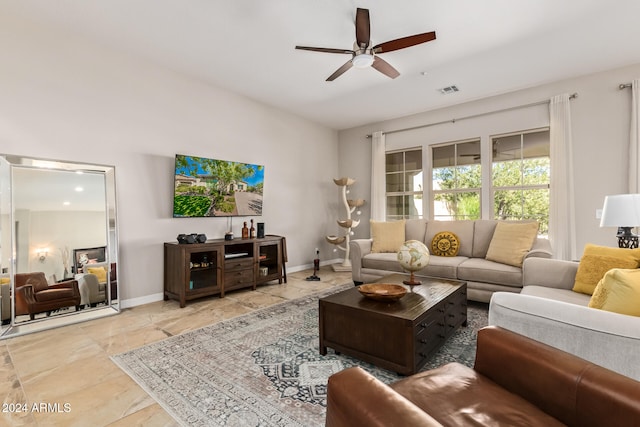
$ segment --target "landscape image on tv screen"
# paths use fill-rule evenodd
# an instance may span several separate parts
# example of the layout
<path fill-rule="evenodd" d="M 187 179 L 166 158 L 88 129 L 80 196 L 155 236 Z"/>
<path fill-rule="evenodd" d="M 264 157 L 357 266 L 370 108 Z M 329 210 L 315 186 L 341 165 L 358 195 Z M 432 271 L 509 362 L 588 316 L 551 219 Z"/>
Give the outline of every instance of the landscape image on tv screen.
<path fill-rule="evenodd" d="M 175 160 L 175 183 L 173 217 L 180 217 L 253 216 L 262 214 L 264 171 L 265 166 L 184 155 L 177 154 Z"/>

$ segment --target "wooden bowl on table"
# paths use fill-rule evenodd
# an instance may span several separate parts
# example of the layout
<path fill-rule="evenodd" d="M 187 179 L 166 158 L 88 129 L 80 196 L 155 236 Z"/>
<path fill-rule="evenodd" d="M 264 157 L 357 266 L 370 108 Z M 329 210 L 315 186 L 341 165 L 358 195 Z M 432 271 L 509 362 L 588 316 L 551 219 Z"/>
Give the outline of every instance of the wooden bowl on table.
<path fill-rule="evenodd" d="M 367 298 L 378 301 L 389 302 L 396 301 L 403 297 L 407 292 L 406 288 L 400 285 L 394 284 L 377 284 L 365 284 L 358 286 L 358 289 L 361 294 Z"/>

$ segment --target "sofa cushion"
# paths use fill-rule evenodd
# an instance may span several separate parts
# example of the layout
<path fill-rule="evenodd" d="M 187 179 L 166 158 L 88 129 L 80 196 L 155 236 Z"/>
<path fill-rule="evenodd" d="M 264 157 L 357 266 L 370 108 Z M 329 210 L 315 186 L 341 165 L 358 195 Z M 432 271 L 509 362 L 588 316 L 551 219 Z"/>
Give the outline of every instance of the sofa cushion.
<path fill-rule="evenodd" d="M 458 238 L 460 243 L 459 256 L 470 257 L 472 254 L 473 243 L 474 221 L 468 220 L 462 220 L 460 221 L 430 221 L 427 223 L 426 234 L 424 240 L 425 244 L 429 247 L 432 240 L 437 233 L 446 231 L 454 233 Z"/>
<path fill-rule="evenodd" d="M 366 255 L 362 259 L 362 268 L 380 270 L 387 270 L 390 272 L 402 272 L 403 270 L 397 258 L 397 253 L 371 253 Z"/>
<path fill-rule="evenodd" d="M 526 426 L 543 426 L 547 427 L 564 425 L 521 397 L 508 391 L 474 370 L 458 363 L 450 363 L 438 368 L 419 373 L 390 385 L 390 387 L 430 415 L 445 426 L 511 426 L 522 425 L 526 419 Z"/>
<path fill-rule="evenodd" d="M 473 249 L 472 256 L 476 258 L 485 258 L 495 230 L 498 220 L 475 220 L 474 226 Z"/>
<path fill-rule="evenodd" d="M 637 268 L 640 261 L 640 249 L 615 248 L 602 246 L 591 244 L 586 244 L 576 274 L 573 289 L 576 292 L 592 295 L 597 284 L 602 279 L 606 272 L 613 268 L 617 268 L 630 269 Z"/>
<path fill-rule="evenodd" d="M 426 229 L 427 222 L 423 219 L 407 219 L 405 223 L 405 240 L 417 240 L 423 242 L 425 237 Z"/>
<path fill-rule="evenodd" d="M 483 282 L 518 287 L 522 287 L 522 269 L 520 268 L 480 258 L 470 258 L 462 262 L 458 267 L 458 280 L 467 280 L 477 282 Z"/>
<path fill-rule="evenodd" d="M 600 309 L 633 316 L 640 316 L 640 269 L 612 269 L 607 272 L 597 285 L 591 298 L 589 303 L 589 307 Z"/>
<path fill-rule="evenodd" d="M 422 276 L 430 276 L 448 279 L 457 279 L 458 275 L 458 266 L 469 258 L 461 256 L 449 257 L 434 256 L 432 255 L 429 259 L 429 263 L 427 267 L 415 273 L 416 274 Z"/>
<path fill-rule="evenodd" d="M 385 222 L 370 220 L 372 247 L 371 251 L 375 253 L 386 253 L 390 252 L 397 253 L 400 247 L 405 241 L 405 220 Z"/>
<path fill-rule="evenodd" d="M 436 234 L 431 241 L 430 249 L 432 254 L 439 256 L 455 256 L 458 254 L 460 245 L 458 237 L 453 233 L 448 231 L 444 231 Z"/>
<path fill-rule="evenodd" d="M 486 255 L 486 259 L 492 261 L 499 262 L 517 267 L 521 267 L 525 255 L 531 248 L 536 238 L 539 226 L 537 222 L 532 221 L 522 222 L 513 222 L 501 221 L 497 224 Z"/>
<path fill-rule="evenodd" d="M 548 299 L 583 306 L 587 306 L 590 300 L 590 296 L 580 293 L 568 289 L 555 288 L 543 286 L 531 285 L 529 286 L 524 286 L 521 292 L 522 295 L 526 295 Z"/>

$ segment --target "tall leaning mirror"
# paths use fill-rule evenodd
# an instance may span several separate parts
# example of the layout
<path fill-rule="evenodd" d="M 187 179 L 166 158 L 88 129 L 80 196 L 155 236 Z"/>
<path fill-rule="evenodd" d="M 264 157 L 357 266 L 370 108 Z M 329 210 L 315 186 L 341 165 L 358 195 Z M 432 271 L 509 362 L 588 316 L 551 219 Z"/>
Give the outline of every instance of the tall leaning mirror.
<path fill-rule="evenodd" d="M 77 163 L 0 154 L 0 316 L 2 320 L 0 339 L 119 313 L 117 269 L 117 230 L 115 172 L 112 166 Z"/>

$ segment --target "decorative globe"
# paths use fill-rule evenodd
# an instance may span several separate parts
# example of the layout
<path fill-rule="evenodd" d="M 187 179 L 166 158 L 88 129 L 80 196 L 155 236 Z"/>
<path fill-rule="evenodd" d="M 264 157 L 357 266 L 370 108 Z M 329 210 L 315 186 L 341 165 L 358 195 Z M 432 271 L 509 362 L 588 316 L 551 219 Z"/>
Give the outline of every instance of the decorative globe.
<path fill-rule="evenodd" d="M 429 251 L 425 244 L 417 240 L 408 240 L 401 246 L 397 254 L 398 261 L 403 268 L 411 273 L 410 280 L 408 281 L 404 281 L 405 284 L 413 286 L 421 283 L 419 281 L 415 281 L 414 272 L 423 269 L 428 265 L 430 256 Z"/>

